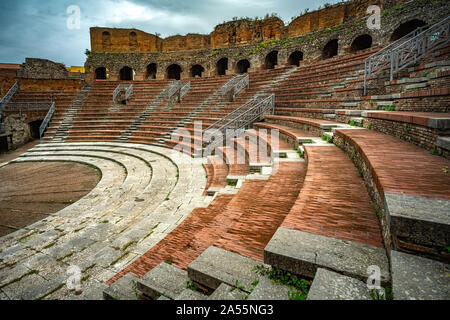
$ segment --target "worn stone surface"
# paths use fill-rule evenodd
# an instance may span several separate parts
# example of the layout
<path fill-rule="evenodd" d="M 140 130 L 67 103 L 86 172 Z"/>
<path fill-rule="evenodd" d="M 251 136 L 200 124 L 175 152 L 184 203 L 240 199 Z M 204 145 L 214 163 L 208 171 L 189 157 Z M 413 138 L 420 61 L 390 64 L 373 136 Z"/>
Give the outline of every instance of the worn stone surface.
<path fill-rule="evenodd" d="M 242 300 L 246 297 L 247 293 L 240 290 L 224 283 L 221 283 L 217 289 L 208 297 L 208 300 Z"/>
<path fill-rule="evenodd" d="M 166 263 L 162 263 L 146 274 L 143 278 L 138 281 L 138 289 L 144 294 L 154 299 L 155 299 L 160 295 L 168 296 L 170 299 L 174 299 L 186 289 L 188 279 L 187 272 Z"/>
<path fill-rule="evenodd" d="M 322 268 L 318 268 L 307 297 L 308 300 L 371 300 L 371 298 L 367 284 L 359 280 L 336 273 Z"/>
<path fill-rule="evenodd" d="M 137 290 L 137 281 L 140 279 L 128 274 L 127 274 L 116 282 L 108 287 L 103 292 L 103 296 L 105 300 L 137 300 L 140 294 Z"/>
<path fill-rule="evenodd" d="M 405 253 L 392 250 L 391 255 L 392 285 L 394 300 L 450 300 L 450 266 L 444 263 Z"/>
<path fill-rule="evenodd" d="M 206 250 L 195 260 L 188 266 L 188 272 L 189 278 L 210 288 L 217 289 L 222 282 L 231 286 L 243 286 L 244 291 L 249 292 L 251 285 L 254 281 L 258 280 L 258 275 L 253 271 L 254 266 L 263 265 L 259 262 L 254 260 L 226 250 L 225 250 L 212 246 Z"/>
<path fill-rule="evenodd" d="M 248 300 L 289 300 L 289 292 L 291 291 L 290 287 L 283 285 L 278 284 L 271 280 L 267 277 L 264 276 L 259 279 L 259 283 L 255 287 L 251 294 L 249 295 Z"/>
<path fill-rule="evenodd" d="M 395 236 L 416 244 L 437 247 L 444 247 L 450 243 L 450 201 L 442 199 L 435 199 L 424 197 L 392 193 L 385 193 L 385 204 L 386 212 L 389 216 L 390 220 L 391 233 Z"/>
<path fill-rule="evenodd" d="M 185 289 L 174 299 L 177 300 L 206 300 L 207 296 L 199 292 L 191 290 L 192 289 Z"/>
<path fill-rule="evenodd" d="M 273 266 L 298 274 L 311 278 L 315 276 L 317 269 L 321 267 L 336 271 L 343 274 L 360 279 L 364 281 L 368 278 L 367 269 L 370 266 L 378 266 L 381 271 L 381 280 L 384 284 L 390 281 L 389 267 L 386 253 L 384 249 L 361 244 L 318 235 L 301 231 L 279 228 L 265 249 L 265 255 L 264 262 Z"/>

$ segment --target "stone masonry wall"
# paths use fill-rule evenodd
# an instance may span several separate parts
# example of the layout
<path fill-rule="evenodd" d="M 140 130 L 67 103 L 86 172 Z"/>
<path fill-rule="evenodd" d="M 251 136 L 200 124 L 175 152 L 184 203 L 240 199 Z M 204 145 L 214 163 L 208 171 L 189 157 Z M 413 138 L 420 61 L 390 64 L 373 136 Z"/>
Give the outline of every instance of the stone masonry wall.
<path fill-rule="evenodd" d="M 95 32 L 91 32 L 93 39 L 92 53 L 85 63 L 86 73 L 86 81 L 93 81 L 95 77 L 95 69 L 104 67 L 108 69 L 109 80 L 119 80 L 120 70 L 127 65 L 135 71 L 135 80 L 146 80 L 146 68 L 151 62 L 157 65 L 156 79 L 163 79 L 167 77 L 166 70 L 172 64 L 178 64 L 182 68 L 181 78 L 189 78 L 192 65 L 201 64 L 205 70 L 203 76 L 217 76 L 217 62 L 224 57 L 228 59 L 228 74 L 236 74 L 236 64 L 244 58 L 250 62 L 250 71 L 264 68 L 266 56 L 273 51 L 278 51 L 278 65 L 287 65 L 289 57 L 296 50 L 303 53 L 303 64 L 309 64 L 322 59 L 322 52 L 326 44 L 331 40 L 338 39 L 338 55 L 347 55 L 354 40 L 359 36 L 367 34 L 372 37 L 372 47 L 382 47 L 390 43 L 391 34 L 403 23 L 415 19 L 419 19 L 430 25 L 444 18 L 447 14 L 445 1 L 437 0 L 415 0 L 415 1 L 397 5 L 398 1 L 380 1 L 382 8 L 382 26 L 380 30 L 370 30 L 366 23 L 369 16 L 360 10 L 367 9 L 367 2 L 353 1 L 347 3 L 345 13 L 338 5 L 319 11 L 319 15 L 329 17 L 323 20 L 337 21 L 337 26 L 326 27 L 328 23 L 316 23 L 318 30 L 310 32 L 313 28 L 307 28 L 302 24 L 298 27 L 307 29 L 308 33 L 294 36 L 295 32 L 289 34 L 287 29 L 282 30 L 281 21 L 277 17 L 259 21 L 234 21 L 218 26 L 210 36 L 194 35 L 169 37 L 166 45 L 154 37 L 147 37 L 136 31 L 138 48 L 144 48 L 131 52 L 122 41 L 117 40 L 117 48 L 111 31 L 111 48 L 119 52 L 105 52 L 98 49 L 98 36 L 104 28 L 93 28 Z M 131 30 L 117 29 L 120 34 Z M 334 20 L 328 16 L 335 12 Z M 255 33 L 255 29 L 260 28 L 261 33 Z M 306 18 L 301 16 L 299 21 Z M 155 48 L 156 52 L 149 52 Z M 156 44 L 151 44 L 154 39 Z"/>

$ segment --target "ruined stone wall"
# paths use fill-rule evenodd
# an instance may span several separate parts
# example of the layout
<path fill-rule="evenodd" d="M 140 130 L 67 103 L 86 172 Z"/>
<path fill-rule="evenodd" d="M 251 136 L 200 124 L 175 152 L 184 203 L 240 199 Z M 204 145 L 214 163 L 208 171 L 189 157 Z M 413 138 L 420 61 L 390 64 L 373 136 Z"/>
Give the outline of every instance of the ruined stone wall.
<path fill-rule="evenodd" d="M 17 70 L 8 68 L 2 69 L 0 67 L 0 98 L 2 98 L 8 91 L 15 82 L 16 80 L 16 74 Z"/>
<path fill-rule="evenodd" d="M 370 30 L 367 26 L 367 1 L 358 1 L 347 2 L 345 7 L 335 6 L 305 15 L 299 18 L 308 20 L 310 23 L 303 24 L 304 29 L 297 29 L 298 33 L 306 33 L 299 36 L 288 36 L 288 29 L 283 28 L 282 22 L 277 18 L 266 19 L 266 24 L 262 21 L 235 21 L 217 26 L 210 38 L 210 48 L 206 45 L 209 39 L 200 35 L 195 35 L 199 39 L 203 39 L 195 44 L 194 36 L 191 36 L 192 42 L 187 41 L 188 37 L 178 36 L 170 38 L 170 45 L 163 47 L 166 52 L 118 52 L 102 53 L 93 51 L 91 56 L 85 63 L 87 76 L 86 81 L 93 81 L 96 68 L 103 67 L 107 68 L 111 74 L 109 80 L 119 80 L 119 70 L 125 66 L 132 67 L 136 74 L 135 80 L 146 80 L 146 68 L 151 63 L 155 63 L 157 67 L 156 79 L 165 79 L 167 67 L 173 64 L 178 64 L 182 70 L 181 78 L 186 78 L 190 77 L 190 68 L 196 64 L 202 65 L 205 70 L 203 76 L 217 76 L 217 62 L 223 58 L 228 58 L 228 69 L 227 74 L 234 74 L 236 65 L 240 60 L 247 59 L 250 63 L 250 71 L 264 68 L 265 57 L 272 51 L 278 51 L 278 65 L 287 65 L 289 56 L 297 50 L 303 53 L 303 64 L 313 63 L 322 59 L 322 52 L 327 43 L 332 40 L 338 40 L 338 55 L 348 54 L 354 40 L 361 35 L 369 35 L 372 39 L 372 48 L 382 47 L 389 44 L 392 34 L 402 23 L 415 19 L 421 20 L 430 25 L 446 17 L 448 13 L 448 7 L 444 1 L 426 0 L 418 0 L 400 5 L 397 1 L 379 0 L 382 10 L 382 26 L 380 30 Z M 255 34 L 254 29 L 258 24 L 261 29 L 261 34 Z M 313 32 L 307 32 L 312 26 L 319 29 Z M 230 31 L 236 30 L 236 36 L 231 32 L 231 40 L 234 44 L 230 44 Z M 174 50 L 180 46 L 185 50 Z M 328 26 L 335 23 L 341 23 L 335 26 Z"/>
<path fill-rule="evenodd" d="M 17 73 L 17 78 L 40 79 L 66 79 L 68 76 L 68 72 L 64 64 L 58 63 L 48 60 L 44 59 L 30 58 L 26 58 L 25 63 L 23 63 Z"/>
<path fill-rule="evenodd" d="M 7 133 L 12 133 L 13 141 L 13 147 L 17 147 L 22 145 L 32 140 L 33 140 L 29 124 L 28 125 L 27 114 L 18 115 L 20 114 L 14 114 L 12 115 L 7 115 L 4 122 L 5 128 Z"/>

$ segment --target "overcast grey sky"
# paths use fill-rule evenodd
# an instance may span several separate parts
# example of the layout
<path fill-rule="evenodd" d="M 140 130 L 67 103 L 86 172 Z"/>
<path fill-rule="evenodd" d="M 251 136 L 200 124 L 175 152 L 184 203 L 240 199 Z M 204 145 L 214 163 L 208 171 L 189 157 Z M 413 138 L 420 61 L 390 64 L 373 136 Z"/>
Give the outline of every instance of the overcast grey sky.
<path fill-rule="evenodd" d="M 234 17 L 255 16 L 263 17 L 267 13 L 275 12 L 287 23 L 295 16 L 300 14 L 306 8 L 313 10 L 326 3 L 338 3 L 338 0 L 187 0 L 6 0 L 0 0 L 0 62 L 7 63 L 22 63 L 26 57 L 44 58 L 70 65 L 84 65 L 85 59 L 84 50 L 90 47 L 89 28 L 93 26 L 135 28 L 151 33 L 158 33 L 165 37 L 176 34 L 199 33 L 207 34 L 213 31 L 215 25 L 230 20 Z M 67 29 L 67 20 L 69 16 L 67 10 L 70 5 L 76 5 L 81 9 L 80 29 Z"/>

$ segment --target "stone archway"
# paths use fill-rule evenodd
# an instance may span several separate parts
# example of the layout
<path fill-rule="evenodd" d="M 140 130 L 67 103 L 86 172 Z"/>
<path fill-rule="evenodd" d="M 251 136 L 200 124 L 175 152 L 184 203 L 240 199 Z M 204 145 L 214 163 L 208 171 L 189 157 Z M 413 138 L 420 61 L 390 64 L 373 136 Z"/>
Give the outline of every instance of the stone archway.
<path fill-rule="evenodd" d="M 166 73 L 166 77 L 167 79 L 176 80 L 180 80 L 181 78 L 181 74 L 182 70 L 180 66 L 176 64 L 171 64 L 167 69 Z"/>
<path fill-rule="evenodd" d="M 337 39 L 333 39 L 327 43 L 323 49 L 322 56 L 323 59 L 328 59 L 338 55 L 338 41 Z"/>
<path fill-rule="evenodd" d="M 391 36 L 391 41 L 395 41 L 403 37 L 409 33 L 421 27 L 426 26 L 426 23 L 423 21 L 418 19 L 414 19 L 401 24 L 394 31 Z"/>
<path fill-rule="evenodd" d="M 192 65 L 191 72 L 191 77 L 202 77 L 202 74 L 204 71 L 205 70 L 204 67 L 198 64 L 193 66 Z"/>
<path fill-rule="evenodd" d="M 157 66 L 156 63 L 152 63 L 148 65 L 146 69 L 146 79 L 156 79 L 157 70 Z"/>
<path fill-rule="evenodd" d="M 249 68 L 250 68 L 250 62 L 246 59 L 242 59 L 244 60 L 240 60 L 236 65 L 236 73 L 242 74 L 247 73 Z"/>
<path fill-rule="evenodd" d="M 353 52 L 355 52 L 367 49 L 371 47 L 372 45 L 372 41 L 373 41 L 371 36 L 367 34 L 366 34 L 356 37 L 351 45 L 350 51 Z"/>
<path fill-rule="evenodd" d="M 303 59 L 303 52 L 299 51 L 293 51 L 295 52 L 291 53 L 288 59 L 288 64 L 294 66 L 300 66 L 300 61 L 304 60 Z"/>
<path fill-rule="evenodd" d="M 120 71 L 120 80 L 126 81 L 130 81 L 133 80 L 133 69 L 129 67 L 125 66 Z"/>
<path fill-rule="evenodd" d="M 217 69 L 217 75 L 222 76 L 222 75 L 226 75 L 226 71 L 228 70 L 228 58 L 221 58 L 217 63 L 216 67 Z"/>
<path fill-rule="evenodd" d="M 278 51 L 272 51 L 266 56 L 265 61 L 264 68 L 267 69 L 274 69 L 275 67 L 278 63 Z"/>
<path fill-rule="evenodd" d="M 106 74 L 106 68 L 104 67 L 100 67 L 95 70 L 95 79 L 98 80 L 105 80 L 107 79 Z"/>

